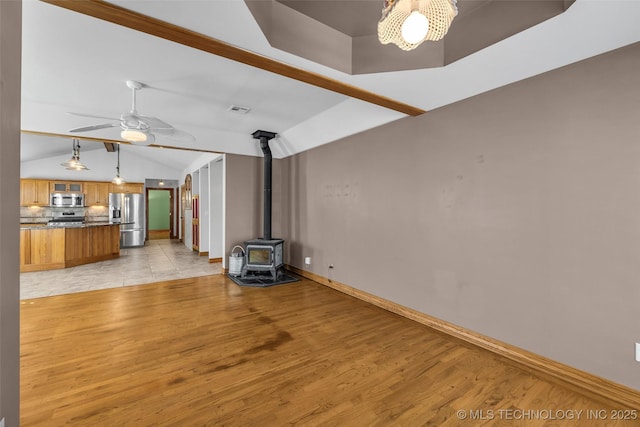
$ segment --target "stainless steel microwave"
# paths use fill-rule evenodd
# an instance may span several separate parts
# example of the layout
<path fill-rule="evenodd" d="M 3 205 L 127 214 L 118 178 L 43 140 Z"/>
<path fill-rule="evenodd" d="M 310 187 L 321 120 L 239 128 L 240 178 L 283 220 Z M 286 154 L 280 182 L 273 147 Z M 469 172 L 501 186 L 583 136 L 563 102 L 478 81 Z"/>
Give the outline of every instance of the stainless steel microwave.
<path fill-rule="evenodd" d="M 84 207 L 84 194 L 80 193 L 50 193 L 50 207 Z"/>

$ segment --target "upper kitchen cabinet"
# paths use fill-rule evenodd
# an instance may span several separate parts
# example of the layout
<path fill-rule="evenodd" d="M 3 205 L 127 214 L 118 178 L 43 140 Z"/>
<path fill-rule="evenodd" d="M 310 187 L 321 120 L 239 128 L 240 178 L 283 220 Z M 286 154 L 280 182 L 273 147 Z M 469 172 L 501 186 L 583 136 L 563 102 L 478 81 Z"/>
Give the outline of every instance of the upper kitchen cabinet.
<path fill-rule="evenodd" d="M 115 184 L 110 184 L 110 193 L 143 193 L 144 185 L 143 183 L 124 183 L 119 185 Z"/>
<path fill-rule="evenodd" d="M 109 196 L 110 188 L 111 184 L 107 182 L 86 182 L 83 184 L 85 196 L 85 206 L 109 206 Z"/>
<path fill-rule="evenodd" d="M 55 193 L 82 193 L 83 187 L 82 182 L 64 181 L 52 181 L 50 184 L 50 192 Z"/>
<path fill-rule="evenodd" d="M 20 179 L 20 206 L 48 206 L 50 202 L 50 182 L 46 180 L 26 179 Z"/>

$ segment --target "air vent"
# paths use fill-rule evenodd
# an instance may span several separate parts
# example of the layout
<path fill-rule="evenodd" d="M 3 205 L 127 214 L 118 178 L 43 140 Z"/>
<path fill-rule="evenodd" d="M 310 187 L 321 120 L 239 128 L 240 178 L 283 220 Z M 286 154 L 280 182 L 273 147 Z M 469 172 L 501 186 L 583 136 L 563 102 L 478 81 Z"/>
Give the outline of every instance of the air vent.
<path fill-rule="evenodd" d="M 229 111 L 240 114 L 247 114 L 251 109 L 248 107 L 239 106 L 235 105 L 233 105 L 229 107 L 228 110 Z"/>

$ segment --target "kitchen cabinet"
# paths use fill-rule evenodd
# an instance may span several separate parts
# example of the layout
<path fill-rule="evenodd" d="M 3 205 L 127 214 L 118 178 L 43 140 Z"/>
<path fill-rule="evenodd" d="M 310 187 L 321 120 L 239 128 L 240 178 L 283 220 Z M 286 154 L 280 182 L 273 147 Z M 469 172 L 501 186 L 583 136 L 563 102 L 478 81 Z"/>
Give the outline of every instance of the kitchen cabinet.
<path fill-rule="evenodd" d="M 113 225 L 109 226 L 98 226 L 90 228 L 91 235 L 90 236 L 91 247 L 90 249 L 91 257 L 103 257 L 113 255 L 119 255 L 120 247 L 120 236 L 121 238 L 120 227 L 117 225 Z"/>
<path fill-rule="evenodd" d="M 83 187 L 81 182 L 65 181 L 50 181 L 50 192 L 55 193 L 53 192 L 64 193 L 82 193 Z"/>
<path fill-rule="evenodd" d="M 120 225 L 105 224 L 92 226 L 74 227 L 62 227 L 20 228 L 20 272 L 49 270 L 66 268 L 94 262 L 112 259 L 119 257 L 120 251 L 119 243 L 120 237 Z"/>
<path fill-rule="evenodd" d="M 144 193 L 144 183 L 125 183 L 120 185 L 112 184 L 111 182 L 89 181 L 59 181 L 32 179 L 21 179 L 20 194 L 20 206 L 50 206 L 50 193 L 85 193 L 85 206 L 108 206 L 109 202 L 108 198 L 110 193 Z"/>
<path fill-rule="evenodd" d="M 109 196 L 110 188 L 111 184 L 107 182 L 86 182 L 83 184 L 85 196 L 85 206 L 109 206 Z"/>
<path fill-rule="evenodd" d="M 62 228 L 39 228 L 41 229 L 20 230 L 21 243 L 20 248 L 20 272 L 64 268 L 64 236 L 65 230 Z"/>
<path fill-rule="evenodd" d="M 119 256 L 120 230 L 119 225 L 106 225 L 99 226 L 76 228 L 65 228 L 65 267 L 70 267 L 93 262 L 114 258 Z"/>
<path fill-rule="evenodd" d="M 21 268 L 25 265 L 31 264 L 31 243 L 30 238 L 31 234 L 31 230 L 27 229 L 20 229 L 20 264 Z"/>
<path fill-rule="evenodd" d="M 50 184 L 49 180 L 23 179 L 20 182 L 20 206 L 49 206 Z"/>
<path fill-rule="evenodd" d="M 143 193 L 144 184 L 140 183 L 124 183 L 119 185 L 113 184 L 110 185 L 110 193 Z"/>

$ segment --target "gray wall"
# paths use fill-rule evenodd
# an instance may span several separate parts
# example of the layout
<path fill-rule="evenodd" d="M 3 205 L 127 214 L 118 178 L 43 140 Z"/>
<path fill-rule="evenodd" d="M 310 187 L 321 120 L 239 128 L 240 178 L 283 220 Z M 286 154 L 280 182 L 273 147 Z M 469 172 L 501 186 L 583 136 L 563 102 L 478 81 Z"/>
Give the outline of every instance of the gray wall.
<path fill-rule="evenodd" d="M 234 245 L 240 244 L 247 240 L 263 236 L 263 158 L 230 154 L 225 154 L 225 250 L 223 264 L 228 269 L 228 257 Z M 288 163 L 280 159 L 274 159 L 272 165 L 272 237 L 277 238 L 282 237 L 286 231 L 284 224 L 287 224 L 289 212 L 288 205 L 289 181 Z M 287 258 L 288 242 L 285 242 L 285 262 Z M 273 140 L 270 144 L 277 144 L 277 140 Z"/>
<path fill-rule="evenodd" d="M 640 340 L 640 285 L 640 44 L 631 46 L 468 99 L 415 118 L 407 118 L 286 159 L 290 182 L 290 225 L 286 235 L 292 248 L 289 260 L 291 264 L 417 310 L 614 381 L 640 390 L 639 364 L 634 360 L 634 343 Z M 313 257 L 310 269 L 303 264 L 303 256 Z"/>
<path fill-rule="evenodd" d="M 19 252 L 16 244 L 19 240 L 19 231 L 17 225 L 19 221 L 19 148 L 20 138 L 21 38 L 22 4 L 18 1 L 0 1 L 0 88 L 0 171 L 2 172 L 0 182 L 0 229 L 0 420 L 4 420 L 6 426 L 17 426 L 19 422 L 19 258 Z"/>
<path fill-rule="evenodd" d="M 234 245 L 240 244 L 246 240 L 258 237 L 262 232 L 262 210 L 261 201 L 262 159 L 256 157 L 226 154 L 225 159 L 225 249 L 224 259 L 226 262 Z"/>

